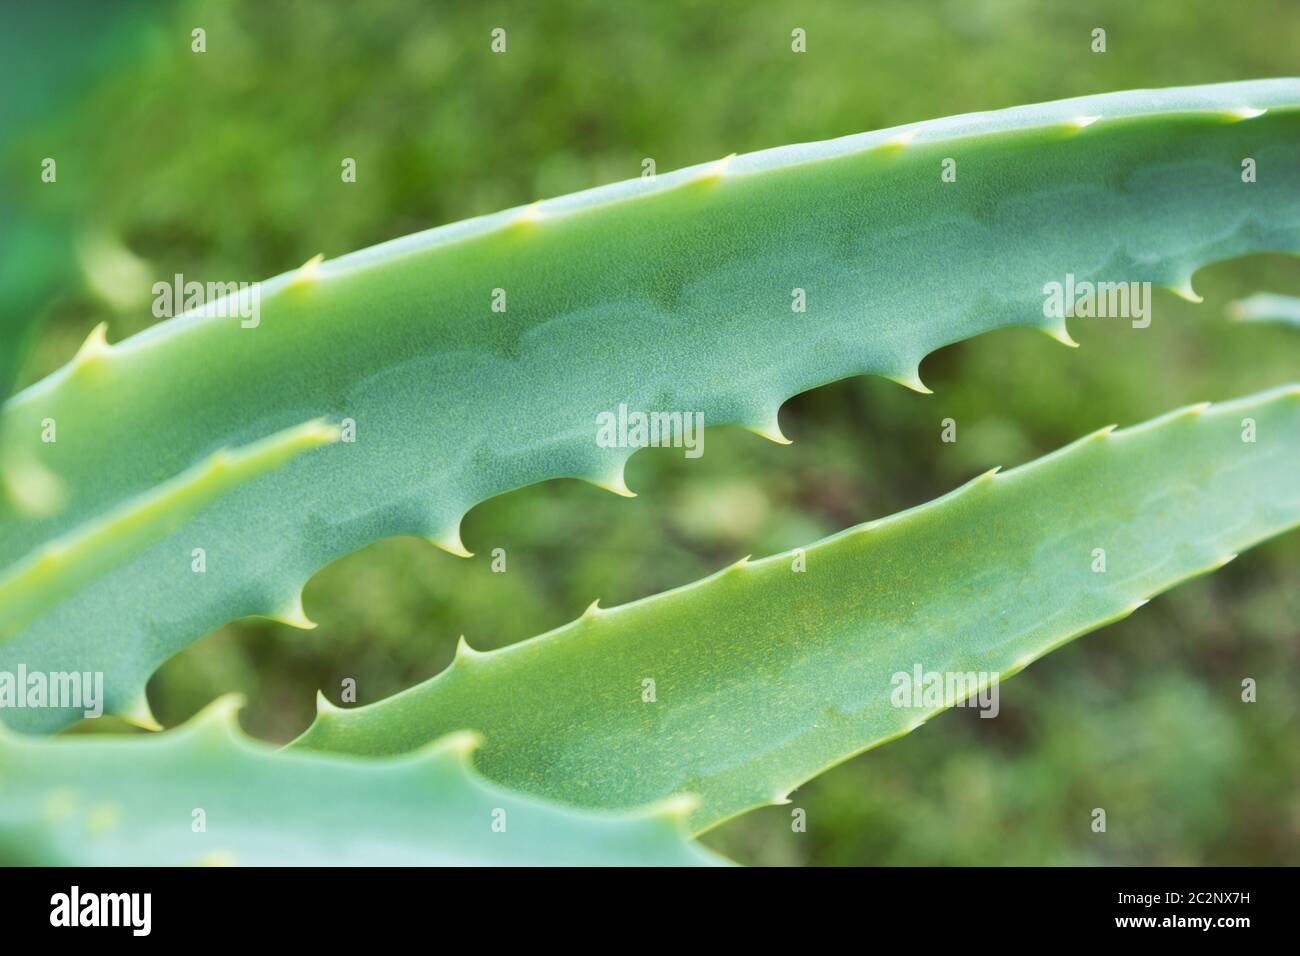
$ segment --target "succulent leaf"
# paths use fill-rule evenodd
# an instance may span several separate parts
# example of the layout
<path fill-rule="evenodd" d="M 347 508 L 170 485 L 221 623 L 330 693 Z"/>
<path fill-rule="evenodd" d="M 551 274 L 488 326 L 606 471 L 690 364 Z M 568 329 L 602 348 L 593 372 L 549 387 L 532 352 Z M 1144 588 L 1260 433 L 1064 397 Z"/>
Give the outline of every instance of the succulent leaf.
<path fill-rule="evenodd" d="M 1050 455 L 1007 472 L 988 472 L 931 503 L 845 531 L 792 553 L 739 562 L 700 582 L 584 617 L 545 635 L 493 652 L 460 655 L 448 669 L 426 682 L 378 703 L 351 709 L 325 708 L 293 747 L 383 755 L 422 746 L 453 728 L 468 727 L 486 735 L 475 762 L 484 775 L 507 786 L 592 807 L 629 807 L 685 792 L 700 799 L 690 823 L 699 832 L 750 808 L 781 801 L 799 784 L 855 754 L 906 734 L 955 701 L 914 703 L 894 696 L 899 674 L 976 675 L 969 689 L 1010 675 L 1077 636 L 1125 617 L 1157 594 L 1190 577 L 1218 568 L 1244 549 L 1300 523 L 1300 385 L 1220 404 L 1192 406 L 1126 430 L 1102 429 Z"/>
<path fill-rule="evenodd" d="M 339 440 L 339 428 L 319 420 L 286 430 L 245 448 L 218 451 L 201 464 L 164 483 L 106 516 L 51 542 L 0 573 L 0 641 L 6 639 L 44 611 L 76 593 L 81 587 L 152 543 L 166 537 L 216 499 L 241 484 L 274 470 L 298 454 Z M 191 554 L 182 551 L 174 557 L 179 567 L 191 566 Z"/>
<path fill-rule="evenodd" d="M 481 779 L 471 768 L 469 753 L 479 743 L 472 733 L 453 733 L 406 757 L 380 759 L 280 753 L 241 734 L 237 721 L 238 699 L 222 698 L 184 726 L 160 735 L 27 738 L 0 729 L 0 864 L 35 865 L 708 865 L 726 861 L 687 840 L 683 825 L 685 804 L 680 801 L 633 814 L 580 812 L 503 790 Z"/>
<path fill-rule="evenodd" d="M 461 554 L 460 518 L 480 500 L 547 479 L 572 475 L 626 494 L 621 471 L 632 449 L 597 445 L 596 416 L 619 408 L 702 412 L 706 424 L 736 423 L 780 441 L 777 410 L 792 395 L 854 374 L 879 374 L 924 392 L 918 364 L 933 349 L 999 327 L 1029 325 L 1068 342 L 1064 319 L 1044 318 L 1043 285 L 1074 273 L 1080 280 L 1152 281 L 1191 296 L 1191 275 L 1204 264 L 1258 251 L 1300 251 L 1300 80 L 1286 79 L 1104 95 L 937 120 L 824 142 L 779 148 L 613 185 L 431 230 L 280 276 L 259 285 L 260 319 L 253 328 L 209 308 L 177 317 L 99 353 L 92 375 L 75 363 L 10 400 L 0 415 L 0 460 L 29 462 L 65 485 L 68 504 L 56 514 L 32 518 L 0 503 L 0 569 L 190 468 L 216 447 L 240 445 L 317 415 L 355 423 L 356 436 L 230 492 L 173 535 L 122 563 L 0 645 L 0 664 L 105 670 L 116 701 L 135 700 L 160 662 L 227 620 L 294 607 L 305 581 L 324 564 L 384 536 L 418 534 Z M 177 571 L 172 555 L 194 540 L 229 558 L 202 580 Z M 48 710 L 23 720 L 25 729 L 58 729 L 72 714 Z M 1246 187 L 1237 174 L 1243 154 L 1268 173 Z M 59 422 L 58 444 L 39 443 L 40 422 Z M 804 289 L 807 312 L 792 312 L 794 289 Z M 941 180 L 946 158 L 957 161 L 955 182 Z"/>

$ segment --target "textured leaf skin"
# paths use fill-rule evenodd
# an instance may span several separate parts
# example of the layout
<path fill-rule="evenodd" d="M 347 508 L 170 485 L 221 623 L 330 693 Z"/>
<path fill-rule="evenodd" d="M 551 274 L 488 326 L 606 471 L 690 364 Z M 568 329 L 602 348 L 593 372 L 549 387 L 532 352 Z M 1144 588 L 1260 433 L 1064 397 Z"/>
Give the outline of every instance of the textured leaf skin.
<path fill-rule="evenodd" d="M 0 433 L 67 481 L 71 505 L 55 517 L 33 521 L 0 512 L 0 567 L 191 465 L 214 447 L 243 444 L 305 418 L 356 419 L 358 441 L 336 445 L 229 494 L 181 531 L 82 591 L 0 647 L 0 667 L 95 668 L 111 673 L 114 701 L 135 699 L 158 663 L 228 619 L 296 605 L 303 583 L 322 565 L 381 537 L 414 533 L 461 552 L 458 522 L 475 502 L 551 477 L 576 476 L 619 490 L 628 450 L 597 447 L 595 416 L 617 408 L 700 411 L 708 424 L 740 423 L 780 441 L 776 410 L 788 396 L 848 376 L 875 372 L 919 387 L 917 363 L 936 347 L 1008 325 L 1037 326 L 1067 340 L 1064 324 L 1043 318 L 1043 284 L 1064 277 L 1149 280 L 1190 292 L 1190 276 L 1200 265 L 1254 251 L 1300 251 L 1300 79 L 1097 96 L 934 121 L 821 143 L 787 147 L 628 182 L 436 229 L 264 282 L 260 327 L 195 314 L 176 318 L 113 347 L 94 381 L 60 372 L 10 400 Z M 226 558 L 201 581 L 176 571 L 170 555 L 197 539 Z M 56 417 L 65 436 L 57 446 L 32 446 L 42 416 Z M 1238 179 L 1240 156 L 1250 154 L 1268 174 L 1247 188 Z M 56 729 L 71 716 L 49 711 L 27 729 Z M 941 183 L 941 160 L 958 159 L 958 182 Z M 791 314 L 791 290 L 806 289 L 809 312 Z M 507 290 L 507 313 L 489 311 L 496 288 Z"/>
<path fill-rule="evenodd" d="M 1283 323 L 1300 327 L 1300 298 L 1271 293 L 1258 293 L 1230 305 L 1230 317 L 1240 321 L 1258 321 Z"/>
<path fill-rule="evenodd" d="M 0 641 L 61 600 L 75 593 L 81 586 L 157 540 L 167 536 L 217 498 L 241 484 L 281 466 L 292 457 L 338 440 L 339 428 L 319 421 L 286 430 L 243 449 L 219 451 L 205 462 L 154 489 L 105 518 L 45 546 L 0 574 Z M 187 564 L 191 556 L 185 551 L 173 556 L 179 567 Z M 302 615 L 301 609 L 294 609 L 294 616 Z"/>
<path fill-rule="evenodd" d="M 590 611 L 575 623 L 490 654 L 462 650 L 450 668 L 425 683 L 373 705 L 341 711 L 327 704 L 296 746 L 363 754 L 391 753 L 417 747 L 455 727 L 471 727 L 487 737 L 476 766 L 501 784 L 594 807 L 633 806 L 681 792 L 701 798 L 690 824 L 699 832 L 749 808 L 783 800 L 788 791 L 847 757 L 911 731 L 932 713 L 891 706 L 892 674 L 913 669 L 1011 674 L 1076 636 L 1126 616 L 1152 596 L 1196 574 L 1219 567 L 1239 551 L 1300 522 L 1300 385 L 1214 406 L 1194 406 L 1124 431 L 1104 429 L 1044 458 L 999 475 L 991 472 L 926 505 L 842 532 L 806 549 L 806 572 L 792 572 L 793 553 L 734 565 L 703 581 L 617 608 Z M 1257 442 L 1241 441 L 1242 418 L 1256 420 Z M 656 680 L 656 703 L 641 701 L 644 678 Z M 1107 550 L 1107 572 L 1093 572 L 1094 548 Z"/>
<path fill-rule="evenodd" d="M 324 755 L 284 754 L 244 737 L 237 724 L 237 699 L 222 698 L 184 727 L 159 735 L 25 738 L 0 730 L 0 863 L 30 865 L 703 865 L 726 862 L 685 838 L 682 802 L 637 814 L 609 814 L 567 809 L 489 785 L 472 770 L 469 753 L 478 742 L 473 734 L 453 734 L 408 757 L 377 760 Z M 491 830 L 494 809 L 505 809 L 505 832 Z M 192 832 L 193 810 L 204 809 L 206 831 Z"/>

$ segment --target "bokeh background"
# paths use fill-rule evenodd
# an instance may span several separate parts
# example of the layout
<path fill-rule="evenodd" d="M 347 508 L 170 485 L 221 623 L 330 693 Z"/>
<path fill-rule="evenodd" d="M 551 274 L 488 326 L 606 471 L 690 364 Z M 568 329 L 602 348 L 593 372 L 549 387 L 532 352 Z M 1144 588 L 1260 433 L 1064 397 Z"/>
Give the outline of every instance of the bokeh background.
<path fill-rule="evenodd" d="M 254 280 L 426 227 L 637 175 L 646 156 L 662 171 L 742 152 L 951 114 L 1105 91 L 1291 75 L 1300 45 L 1300 7 L 1295 2 L 1061 3 L 1050 0 L 771 3 L 749 0 L 463 2 L 221 0 L 217 2 L 53 5 L 33 16 L 66 37 L 68 62 L 109 64 L 72 94 L 30 89 L 42 107 L 5 130 L 6 183 L 18 156 L 59 156 L 59 188 L 21 197 L 34 221 L 68 230 L 64 271 L 38 307 L 47 321 L 21 371 L 28 383 L 66 362 L 92 325 L 107 319 L 114 342 L 150 324 L 150 285 L 169 276 Z M 1009 329 L 932 354 L 921 373 L 936 395 L 922 396 L 880 379 L 847 380 L 792 399 L 780 416 L 794 447 L 775 446 L 738 429 L 711 429 L 702 460 L 669 449 L 640 451 L 629 464 L 630 501 L 576 481 L 553 481 L 479 505 L 465 520 L 463 538 L 478 557 L 460 560 L 413 538 L 381 541 L 324 569 L 306 589 L 314 633 L 249 619 L 215 631 L 164 666 L 148 690 L 163 725 L 179 723 L 222 692 L 246 693 L 245 729 L 270 741 L 288 741 L 310 723 L 318 686 L 336 700 L 342 678 L 356 677 L 361 703 L 380 699 L 440 671 L 462 633 L 478 648 L 503 646 L 567 622 L 598 597 L 606 607 L 689 582 L 747 554 L 768 554 L 930 499 L 994 465 L 1015 466 L 1107 423 L 1130 424 L 1180 405 L 1248 393 L 1299 378 L 1300 330 L 1226 322 L 1226 303 L 1260 289 L 1300 294 L 1297 260 L 1263 255 L 1201 271 L 1199 307 L 1157 290 L 1153 326 L 1074 322 L 1075 351 L 1029 329 Z M 741 862 L 765 864 L 1279 864 L 1300 862 L 1300 536 L 1291 534 L 1157 600 L 1134 616 L 1056 652 L 1004 685 L 999 720 L 953 710 L 904 739 L 849 761 L 792 795 L 807 814 L 807 833 L 792 833 L 789 807 L 766 808 L 721 826 L 704 839 Z M 1091 833 L 1091 808 L 1107 808 L 1108 833 Z M 958 420 L 959 442 L 939 441 L 942 418 Z M 509 573 L 489 572 L 494 547 L 508 551 Z M 1259 702 L 1241 703 L 1242 678 L 1258 680 Z M 341 158 L 357 159 L 357 183 L 340 182 Z M 507 53 L 490 52 L 490 30 L 507 29 Z M 207 53 L 191 53 L 192 28 L 206 29 Z M 793 28 L 807 30 L 807 53 L 791 53 Z M 1093 28 L 1107 30 L 1107 53 L 1090 51 Z"/>

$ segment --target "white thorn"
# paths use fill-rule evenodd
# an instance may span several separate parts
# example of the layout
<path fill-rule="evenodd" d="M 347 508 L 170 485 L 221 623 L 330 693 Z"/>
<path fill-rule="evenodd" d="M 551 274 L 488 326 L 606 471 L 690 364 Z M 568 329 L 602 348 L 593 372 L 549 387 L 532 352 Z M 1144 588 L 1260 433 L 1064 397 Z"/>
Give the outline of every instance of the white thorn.
<path fill-rule="evenodd" d="M 1169 287 L 1171 292 L 1183 299 L 1194 304 L 1199 304 L 1203 302 L 1203 297 L 1197 294 L 1193 288 L 1189 277 L 1179 285 Z"/>
<path fill-rule="evenodd" d="M 460 660 L 474 658 L 483 656 L 482 653 L 474 649 L 468 642 L 464 635 L 460 635 L 458 639 L 457 645 L 454 656 L 454 660 Z"/>
<path fill-rule="evenodd" d="M 1075 348 L 1079 348 L 1079 343 L 1071 336 L 1063 320 L 1059 325 L 1045 326 L 1041 327 L 1048 335 L 1058 342 L 1068 347 Z"/>
<path fill-rule="evenodd" d="M 290 287 L 307 284 L 314 281 L 318 276 L 320 264 L 325 260 L 323 254 L 317 254 L 307 261 L 295 271 L 288 284 Z"/>
<path fill-rule="evenodd" d="M 514 224 L 523 224 L 539 222 L 542 218 L 542 204 L 540 200 L 524 207 L 514 220 Z"/>
<path fill-rule="evenodd" d="M 73 362 L 74 366 L 82 366 L 98 357 L 109 354 L 111 348 L 107 341 L 107 322 L 101 322 L 92 329 L 75 356 Z"/>
<path fill-rule="evenodd" d="M 438 547 L 456 556 L 468 558 L 473 557 L 473 553 L 467 550 L 461 538 L 459 524 L 432 536 L 428 540 Z"/>
<path fill-rule="evenodd" d="M 731 162 L 737 154 L 732 153 L 715 162 L 702 172 L 698 178 L 702 180 L 709 180 L 721 178 L 727 174 Z"/>
<path fill-rule="evenodd" d="M 914 139 L 919 131 L 919 128 L 911 128 L 888 139 L 881 144 L 884 148 L 900 149 L 910 144 Z"/>
<path fill-rule="evenodd" d="M 591 484 L 624 497 L 631 498 L 636 497 L 636 493 L 630 490 L 626 484 L 623 471 L 621 469 L 618 473 L 605 479 L 588 479 Z"/>

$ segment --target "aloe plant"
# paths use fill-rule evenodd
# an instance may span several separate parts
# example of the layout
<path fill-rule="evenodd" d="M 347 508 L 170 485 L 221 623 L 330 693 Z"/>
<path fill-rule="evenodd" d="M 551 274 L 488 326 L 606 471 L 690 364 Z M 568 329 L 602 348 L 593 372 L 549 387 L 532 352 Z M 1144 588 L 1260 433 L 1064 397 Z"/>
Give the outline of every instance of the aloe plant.
<path fill-rule="evenodd" d="M 232 488 L 273 470 L 294 456 L 340 439 L 339 429 L 320 420 L 280 432 L 247 448 L 218 451 L 203 463 L 158 486 L 140 500 L 129 502 L 110 514 L 44 546 L 0 574 L 0 641 L 7 637 L 59 602 L 66 592 L 84 585 L 130 554 L 167 535 Z M 298 608 L 287 613 L 299 616 Z"/>
<path fill-rule="evenodd" d="M 637 814 L 586 814 L 503 791 L 479 779 L 468 763 L 477 741 L 472 734 L 452 734 L 409 757 L 378 760 L 281 754 L 242 735 L 237 722 L 238 699 L 227 696 L 180 728 L 160 735 L 126 738 L 23 738 L 0 729 L 0 863 L 34 865 L 557 865 L 708 865 L 724 861 L 684 838 L 681 821 L 690 802 L 679 799 Z"/>
<path fill-rule="evenodd" d="M 66 490 L 66 507 L 37 518 L 0 505 L 0 568 L 10 568 L 47 542 L 75 537 L 129 505 L 147 508 L 150 494 L 217 448 L 244 445 L 306 419 L 325 416 L 355 429 L 355 438 L 312 453 L 232 490 L 169 535 L 104 569 L 93 583 L 48 581 L 64 598 L 0 646 L 0 664 L 104 670 L 114 713 L 138 708 L 145 681 L 160 662 L 227 619 L 259 614 L 310 624 L 299 612 L 301 585 L 323 564 L 382 536 L 415 533 L 464 554 L 457 526 L 469 507 L 494 495 L 552 477 L 577 476 L 628 495 L 621 473 L 630 449 L 597 447 L 594 417 L 617 407 L 691 409 L 711 424 L 738 423 L 781 442 L 776 410 L 792 394 L 850 375 L 874 372 L 924 391 L 916 369 L 934 348 L 995 328 L 1027 324 L 1068 342 L 1064 319 L 1043 317 L 1043 283 L 1065 275 L 1150 280 L 1192 297 L 1191 274 L 1205 263 L 1262 250 L 1300 251 L 1300 172 L 1290 160 L 1300 139 L 1300 80 L 1274 80 L 1099 96 L 941 120 L 728 159 L 458 223 L 288 273 L 260 285 L 261 317 L 254 328 L 200 309 L 75 363 L 13 398 L 0 416 L 0 457 L 8 484 L 23 487 L 23 474 L 54 476 Z M 4 718 L 26 729 L 56 730 L 76 714 L 55 709 Z M 1235 173 L 1245 154 L 1269 174 L 1246 186 Z M 196 547 L 215 557 L 204 574 L 189 573 L 188 557 Z M 790 311 L 795 289 L 806 295 L 807 313 Z M 57 423 L 58 442 L 42 442 L 46 422 Z M 942 181 L 947 158 L 956 161 L 956 182 Z"/>
<path fill-rule="evenodd" d="M 699 832 L 748 809 L 784 800 L 797 785 L 857 753 L 908 733 L 938 710 L 893 706 L 891 678 L 914 670 L 1011 676 L 1050 650 L 1129 614 L 1159 593 L 1196 574 L 1218 568 L 1246 548 L 1300 523 L 1300 385 L 1245 399 L 1183 409 L 1131 429 L 1100 430 L 1045 458 L 1006 472 L 990 471 L 934 502 L 847 530 L 796 552 L 736 564 L 692 585 L 613 609 L 593 608 L 569 626 L 497 651 L 479 654 L 464 643 L 448 671 L 377 704 L 346 710 L 327 704 L 297 746 L 359 754 L 391 754 L 418 747 L 454 729 L 474 728 L 486 738 L 477 763 L 487 776 L 509 786 L 593 807 L 633 807 L 685 791 L 701 798 L 690 823 Z M 654 681 L 653 703 L 641 695 L 645 680 Z"/>
<path fill-rule="evenodd" d="M 783 442 L 777 411 L 789 396 L 850 375 L 879 374 L 924 393 L 919 364 L 935 348 L 1005 326 L 1031 326 L 1072 345 L 1065 319 L 1044 309 L 1045 282 L 1151 281 L 1193 300 L 1192 273 L 1206 264 L 1258 251 L 1300 252 L 1300 79 L 1101 95 L 937 121 L 725 159 L 454 224 L 286 273 L 257 286 L 253 321 L 210 303 L 113 346 L 100 326 L 68 366 L 5 403 L 0 418 L 0 671 L 103 672 L 107 711 L 152 727 L 143 685 L 161 662 L 224 621 L 255 614 L 308 628 L 300 588 L 321 565 L 386 535 L 417 534 L 461 555 L 460 518 L 478 502 L 531 483 L 572 475 L 622 494 L 629 448 L 602 448 L 595 427 L 613 409 L 677 409 Z M 447 671 L 386 701 L 346 711 L 324 701 L 313 727 L 282 753 L 243 737 L 231 698 L 166 734 L 49 739 L 0 728 L 0 859 L 39 863 L 724 863 L 684 838 L 756 806 L 778 801 L 825 768 L 910 731 L 954 700 L 900 707 L 891 697 L 894 678 L 913 669 L 980 674 L 975 693 L 1075 637 L 1125 616 L 1162 591 L 1300 523 L 1300 385 L 1214 405 L 1195 405 L 1127 430 L 1104 429 L 1025 467 L 985 473 L 945 497 L 782 555 L 737 562 L 703 581 L 612 610 L 593 604 L 578 622 L 497 652 L 477 653 L 464 641 Z M 0 721 L 23 732 L 57 731 L 83 711 L 45 705 L 0 709 Z"/>

